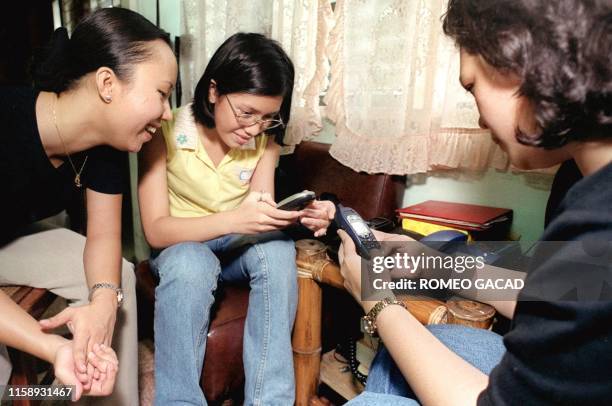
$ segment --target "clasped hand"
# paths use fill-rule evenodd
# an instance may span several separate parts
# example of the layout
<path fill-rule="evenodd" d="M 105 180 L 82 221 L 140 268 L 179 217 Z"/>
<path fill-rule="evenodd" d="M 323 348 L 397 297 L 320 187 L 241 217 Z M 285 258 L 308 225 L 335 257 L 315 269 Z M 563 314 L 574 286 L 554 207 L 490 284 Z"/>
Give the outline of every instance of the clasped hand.
<path fill-rule="evenodd" d="M 74 402 L 78 400 L 84 395 L 93 396 L 106 396 L 112 394 L 118 370 L 118 361 L 115 352 L 108 346 L 96 344 L 93 345 L 93 351 L 89 352 L 87 357 L 86 374 L 79 373 L 75 367 L 74 350 L 74 342 L 66 339 L 57 349 L 54 361 L 53 362 L 55 375 L 60 382 L 65 385 L 75 385 L 75 390 L 73 397 Z"/>
<path fill-rule="evenodd" d="M 104 396 L 112 393 L 118 366 L 118 362 L 114 351 L 110 348 L 116 317 L 117 306 L 116 297 L 113 291 L 100 290 L 90 303 L 86 305 L 67 308 L 53 317 L 39 321 L 41 326 L 45 330 L 49 330 L 66 325 L 73 335 L 73 339 L 60 347 L 56 356 L 56 375 L 63 383 L 76 385 L 78 398 L 83 393 L 93 396 Z"/>

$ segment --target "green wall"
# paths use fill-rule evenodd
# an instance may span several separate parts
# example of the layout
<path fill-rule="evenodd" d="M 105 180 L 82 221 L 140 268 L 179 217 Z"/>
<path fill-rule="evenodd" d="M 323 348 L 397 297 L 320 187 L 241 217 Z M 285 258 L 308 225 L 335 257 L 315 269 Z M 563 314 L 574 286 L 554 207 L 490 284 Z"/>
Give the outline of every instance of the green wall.
<path fill-rule="evenodd" d="M 533 241 L 538 239 L 543 230 L 544 214 L 552 180 L 552 176 L 535 174 L 519 174 L 489 170 L 484 173 L 477 174 L 454 171 L 440 172 L 414 176 L 409 179 L 403 201 L 404 206 L 415 204 L 427 200 L 441 200 L 509 208 L 514 209 L 513 232 L 521 236 L 522 241 Z"/>

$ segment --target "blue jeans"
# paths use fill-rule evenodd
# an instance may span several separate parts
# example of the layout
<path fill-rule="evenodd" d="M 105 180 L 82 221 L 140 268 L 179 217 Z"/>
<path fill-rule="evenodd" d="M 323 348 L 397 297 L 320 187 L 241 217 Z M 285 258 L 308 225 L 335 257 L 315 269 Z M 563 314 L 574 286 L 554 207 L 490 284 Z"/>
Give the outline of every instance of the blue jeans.
<path fill-rule="evenodd" d="M 434 336 L 455 353 L 484 373 L 489 375 L 491 371 L 500 361 L 505 351 L 501 336 L 487 330 L 477 329 L 459 325 L 431 325 L 427 327 Z M 371 366 L 366 386 L 366 391 L 347 403 L 346 406 L 417 406 L 421 404 L 416 400 L 416 396 L 406 381 L 387 350 L 383 347 L 378 352 Z"/>
<path fill-rule="evenodd" d="M 289 405 L 294 403 L 295 385 L 291 341 L 291 333 L 297 305 L 297 274 L 294 244 L 280 232 L 261 234 L 258 242 L 235 248 L 236 236 L 230 235 L 202 243 L 187 242 L 168 247 L 151 260 L 152 270 L 158 274 L 160 281 L 155 293 L 155 355 L 156 405 L 205 405 L 206 401 L 199 385 L 205 353 L 210 311 L 218 284 L 249 281 L 250 286 L 249 303 L 243 341 L 243 360 L 245 372 L 245 405 Z"/>

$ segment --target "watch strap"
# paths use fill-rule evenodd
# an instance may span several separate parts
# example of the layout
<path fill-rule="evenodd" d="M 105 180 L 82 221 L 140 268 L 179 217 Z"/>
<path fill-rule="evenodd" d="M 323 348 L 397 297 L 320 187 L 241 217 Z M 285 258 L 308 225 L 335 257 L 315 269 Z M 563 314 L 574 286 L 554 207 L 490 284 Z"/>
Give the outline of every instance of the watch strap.
<path fill-rule="evenodd" d="M 381 311 L 385 308 L 391 305 L 398 305 L 402 307 L 407 310 L 406 305 L 402 302 L 390 297 L 386 297 L 375 304 L 371 309 L 366 315 L 362 317 L 362 328 L 364 332 L 369 334 L 373 336 L 377 336 L 377 327 L 376 320 Z"/>
<path fill-rule="evenodd" d="M 92 297 L 95 291 L 99 289 L 109 289 L 114 290 L 117 296 L 117 306 L 120 307 L 123 301 L 123 292 L 121 288 L 114 284 L 105 282 L 103 283 L 97 283 L 92 286 L 89 292 L 88 299 L 91 302 Z"/>

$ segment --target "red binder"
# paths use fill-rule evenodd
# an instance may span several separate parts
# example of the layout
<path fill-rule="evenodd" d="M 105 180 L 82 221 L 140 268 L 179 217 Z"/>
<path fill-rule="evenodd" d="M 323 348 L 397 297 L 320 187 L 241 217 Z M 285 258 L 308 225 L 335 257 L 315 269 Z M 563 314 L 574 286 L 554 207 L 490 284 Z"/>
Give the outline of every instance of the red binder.
<path fill-rule="evenodd" d="M 492 227 L 493 225 L 511 220 L 513 213 L 511 209 L 450 202 L 437 201 L 430 200 L 422 203 L 396 210 L 400 217 L 415 219 L 437 224 L 454 226 L 469 230 L 479 231 L 486 230 Z"/>

